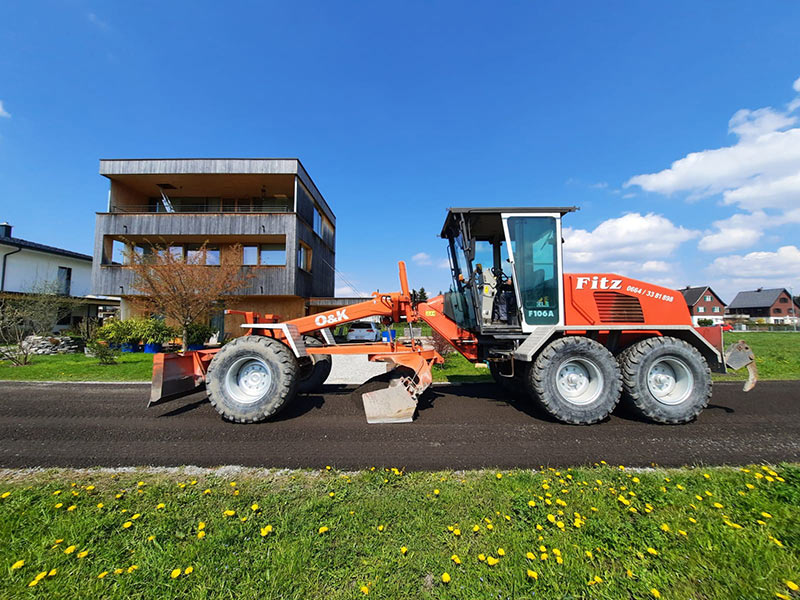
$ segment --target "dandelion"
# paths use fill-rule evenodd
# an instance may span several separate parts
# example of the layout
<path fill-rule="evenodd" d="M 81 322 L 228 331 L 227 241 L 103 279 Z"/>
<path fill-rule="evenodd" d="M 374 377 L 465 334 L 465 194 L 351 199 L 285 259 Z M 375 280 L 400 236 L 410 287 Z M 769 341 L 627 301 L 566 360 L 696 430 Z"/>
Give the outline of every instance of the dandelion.
<path fill-rule="evenodd" d="M 76 505 L 72 505 L 67 508 L 68 513 L 74 511 L 77 507 Z"/>
<path fill-rule="evenodd" d="M 122 527 L 125 529 L 127 529 L 131 527 L 133 523 L 131 521 L 127 521 L 123 523 Z"/>
<path fill-rule="evenodd" d="M 84 558 L 88 555 L 89 551 L 87 550 L 85 550 L 80 552 L 76 555 L 78 559 L 80 559 Z"/>
<path fill-rule="evenodd" d="M 782 600 L 791 600 L 790 596 L 779 592 L 776 592 L 775 596 L 778 598 L 780 598 Z"/>
<path fill-rule="evenodd" d="M 659 554 L 657 550 L 651 547 L 648 547 L 647 550 L 648 553 L 652 555 L 656 556 Z"/>
<path fill-rule="evenodd" d="M 334 498 L 335 496 L 335 492 L 331 491 L 332 492 L 328 492 L 330 493 L 328 494 L 330 498 Z"/>
<path fill-rule="evenodd" d="M 434 496 L 439 496 L 440 494 L 440 490 L 438 489 L 434 489 L 433 492 Z"/>
<path fill-rule="evenodd" d="M 207 488 L 203 492 L 204 495 L 209 495 L 211 494 L 211 490 Z"/>
<path fill-rule="evenodd" d="M 385 528 L 385 526 L 381 524 L 382 525 L 378 525 L 377 528 L 378 532 L 383 532 Z"/>
<path fill-rule="evenodd" d="M 502 473 L 497 472 L 496 477 L 499 481 L 502 477 Z"/>
<path fill-rule="evenodd" d="M 97 504 L 97 508 L 102 509 L 104 507 L 104 503 L 101 502 Z"/>
<path fill-rule="evenodd" d="M 114 574 L 118 575 L 123 573 L 124 571 L 124 569 L 120 568 L 118 568 L 114 570 Z"/>
<path fill-rule="evenodd" d="M 457 537 L 461 535 L 461 533 L 460 529 L 456 528 L 454 528 L 453 532 L 454 536 L 458 536 Z"/>
<path fill-rule="evenodd" d="M 163 503 L 158 503 L 156 507 L 157 510 L 163 509 L 165 508 L 165 504 Z"/>
<path fill-rule="evenodd" d="M 273 529 L 273 526 L 269 524 L 259 530 L 262 537 L 265 537 L 271 533 Z"/>
<path fill-rule="evenodd" d="M 585 556 L 590 559 L 593 559 L 593 554 L 590 550 L 586 550 L 585 552 Z"/>
<path fill-rule="evenodd" d="M 492 531 L 494 528 L 493 524 L 489 523 L 486 527 L 487 530 Z"/>
<path fill-rule="evenodd" d="M 679 534 L 685 537 L 689 536 L 685 530 L 678 529 L 680 530 L 677 530 Z"/>
<path fill-rule="evenodd" d="M 63 505 L 63 503 L 57 503 L 56 505 L 55 503 L 55 508 L 58 509 L 60 509 Z"/>
<path fill-rule="evenodd" d="M 665 523 L 660 526 L 660 529 L 665 532 L 669 532 L 670 530 L 670 528 L 668 524 Z"/>
<path fill-rule="evenodd" d="M 525 555 L 528 560 L 536 560 L 536 556 L 531 552 L 527 552 L 526 555 Z"/>
<path fill-rule="evenodd" d="M 25 562 L 24 560 L 18 560 L 11 566 L 11 570 L 15 570 L 19 569 L 24 566 Z"/>
<path fill-rule="evenodd" d="M 482 553 L 480 555 L 479 553 L 477 557 L 480 562 L 484 562 L 486 560 L 486 556 Z"/>
<path fill-rule="evenodd" d="M 770 513 L 764 512 L 759 513 L 765 518 L 769 519 L 773 517 L 772 516 Z"/>
<path fill-rule="evenodd" d="M 173 569 L 169 576 L 173 579 L 175 579 L 180 576 L 182 571 L 180 568 Z"/>
<path fill-rule="evenodd" d="M 528 506 L 533 507 L 537 506 L 536 505 L 536 502 L 533 500 L 529 500 L 528 502 Z"/>
<path fill-rule="evenodd" d="M 475 533 L 479 532 L 480 528 L 480 526 L 476 524 L 476 525 L 473 526 L 472 531 Z"/>
<path fill-rule="evenodd" d="M 141 514 L 139 513 L 135 513 L 131 518 L 131 520 L 136 520 L 141 517 Z"/>
<path fill-rule="evenodd" d="M 441 577 L 441 579 L 444 584 L 448 584 L 451 580 L 451 576 L 446 572 L 444 572 Z"/>
<path fill-rule="evenodd" d="M 201 530 L 202 531 L 198 531 L 197 536 L 198 539 L 202 539 L 205 537 L 206 533 L 205 531 Z"/>
<path fill-rule="evenodd" d="M 188 575 L 192 573 L 193 571 L 193 567 L 191 566 L 189 566 L 185 568 L 184 573 L 186 575 Z"/>
<path fill-rule="evenodd" d="M 537 572 L 530 569 L 528 569 L 527 572 L 527 577 L 536 580 L 538 580 L 538 574 Z"/>
<path fill-rule="evenodd" d="M 98 580 L 99 579 L 102 579 L 108 575 L 108 571 L 104 571 L 97 575 Z"/>
<path fill-rule="evenodd" d="M 451 559 L 455 564 L 459 565 L 461 564 L 461 560 L 457 554 L 453 554 L 451 557 Z"/>
<path fill-rule="evenodd" d="M 661 598 L 661 594 L 660 593 L 656 588 L 652 588 L 650 591 L 651 595 L 655 598 L 657 599 Z"/>
<path fill-rule="evenodd" d="M 76 550 L 76 546 L 74 545 L 69 545 L 64 551 L 64 553 L 68 555 L 71 554 Z"/>
<path fill-rule="evenodd" d="M 318 529 L 318 534 L 322 535 L 323 534 L 329 531 L 329 529 L 327 526 L 323 526 Z"/>
<path fill-rule="evenodd" d="M 5 492 L 3 492 L 0 496 L 0 498 L 4 499 L 10 496 L 11 494 L 10 490 Z"/>
<path fill-rule="evenodd" d="M 155 536 L 154 535 L 150 535 L 149 537 L 148 535 L 147 541 L 151 541 L 155 540 Z"/>
<path fill-rule="evenodd" d="M 58 569 L 54 568 L 49 571 L 47 576 L 50 577 L 54 576 L 57 574 L 57 570 Z"/>
<path fill-rule="evenodd" d="M 502 548 L 498 548 L 497 550 L 497 554 L 502 557 L 503 556 L 506 554 L 504 549 Z"/>
<path fill-rule="evenodd" d="M 626 572 L 627 577 L 632 579 L 634 576 L 633 572 L 629 569 L 627 569 Z"/>
<path fill-rule="evenodd" d="M 488 555 L 486 561 L 489 566 L 493 566 L 499 563 L 499 559 L 496 558 L 490 555 L 489 557 Z"/>
<path fill-rule="evenodd" d="M 712 506 L 718 509 L 721 509 L 725 507 L 720 503 L 718 502 L 714 502 Z"/>
<path fill-rule="evenodd" d="M 788 588 L 793 591 L 800 591 L 800 586 L 793 581 L 789 580 L 786 580 L 785 583 Z"/>
<path fill-rule="evenodd" d="M 400 549 L 401 554 L 404 556 L 407 554 L 408 550 L 406 546 L 402 546 Z"/>
<path fill-rule="evenodd" d="M 233 516 L 236 514 L 234 510 L 226 509 L 228 510 L 223 511 L 223 515 L 227 517 Z"/>
<path fill-rule="evenodd" d="M 129 566 L 127 570 L 127 574 L 128 572 L 129 574 L 138 569 L 138 565 L 134 565 L 136 564 Z"/>
<path fill-rule="evenodd" d="M 364 585 L 363 584 L 360 588 L 360 590 L 364 595 L 368 595 L 369 594 L 369 590 L 368 586 Z"/>

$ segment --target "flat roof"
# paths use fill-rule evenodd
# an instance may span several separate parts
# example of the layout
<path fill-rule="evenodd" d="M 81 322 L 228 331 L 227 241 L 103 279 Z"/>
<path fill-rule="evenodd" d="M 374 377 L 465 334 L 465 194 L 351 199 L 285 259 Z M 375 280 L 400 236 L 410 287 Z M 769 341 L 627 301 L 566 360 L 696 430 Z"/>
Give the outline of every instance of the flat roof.
<path fill-rule="evenodd" d="M 561 216 L 580 209 L 576 206 L 568 207 L 457 207 L 449 208 L 440 236 L 446 238 L 446 234 L 455 222 L 455 215 L 474 215 L 471 220 L 473 234 L 476 238 L 485 237 L 501 229 L 500 215 L 504 213 L 543 214 L 550 214 L 557 213 Z"/>
<path fill-rule="evenodd" d="M 296 175 L 308 189 L 331 221 L 335 224 L 335 215 L 298 158 L 123 158 L 118 159 L 100 159 L 100 174 L 112 180 L 116 179 L 123 180 L 126 176 L 147 175 Z"/>

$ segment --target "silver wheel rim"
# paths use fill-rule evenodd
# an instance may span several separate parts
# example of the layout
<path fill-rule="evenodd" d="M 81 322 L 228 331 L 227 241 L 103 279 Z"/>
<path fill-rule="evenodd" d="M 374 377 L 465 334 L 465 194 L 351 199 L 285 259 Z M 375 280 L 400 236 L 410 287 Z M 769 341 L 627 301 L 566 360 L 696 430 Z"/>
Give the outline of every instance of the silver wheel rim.
<path fill-rule="evenodd" d="M 260 400 L 270 388 L 272 381 L 272 375 L 270 369 L 262 359 L 253 357 L 243 357 L 234 362 L 228 370 L 225 379 L 225 385 L 228 395 L 241 404 L 251 404 Z"/>
<path fill-rule="evenodd" d="M 647 378 L 648 389 L 652 396 L 659 402 L 666 405 L 677 405 L 682 403 L 691 395 L 694 385 L 693 376 L 689 367 L 684 361 L 676 357 L 664 357 L 653 363 L 648 371 Z"/>
<path fill-rule="evenodd" d="M 569 403 L 580 406 L 589 404 L 595 401 L 602 393 L 604 385 L 604 379 L 601 371 L 597 364 L 587 358 L 575 358 L 566 361 L 560 365 L 556 378 L 556 382 L 559 393 Z"/>

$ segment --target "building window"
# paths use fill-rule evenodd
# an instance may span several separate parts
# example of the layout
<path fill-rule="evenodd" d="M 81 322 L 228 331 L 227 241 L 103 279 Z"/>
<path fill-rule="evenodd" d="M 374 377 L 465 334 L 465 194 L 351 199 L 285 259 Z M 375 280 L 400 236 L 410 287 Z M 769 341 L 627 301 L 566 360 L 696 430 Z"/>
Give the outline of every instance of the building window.
<path fill-rule="evenodd" d="M 58 293 L 62 295 L 69 296 L 71 291 L 71 278 L 72 268 L 64 267 L 59 266 L 57 278 L 58 286 Z"/>
<path fill-rule="evenodd" d="M 788 303 L 788 299 L 785 297 L 781 297 L 779 300 L 779 302 L 783 304 Z"/>
<path fill-rule="evenodd" d="M 782 309 L 780 308 L 774 308 L 773 311 L 776 314 L 780 314 L 782 313 Z"/>
<path fill-rule="evenodd" d="M 243 246 L 243 265 L 253 266 L 258 264 L 258 246 Z"/>
<path fill-rule="evenodd" d="M 185 259 L 191 264 L 203 264 L 211 266 L 219 266 L 220 262 L 220 251 L 218 246 L 214 245 L 205 245 L 205 261 L 203 262 L 202 250 L 203 246 L 200 244 L 189 244 L 185 246 Z"/>
<path fill-rule="evenodd" d="M 715 313 L 720 313 L 720 308 L 719 306 L 715 306 L 712 308 L 712 312 Z"/>
<path fill-rule="evenodd" d="M 711 302 L 712 300 L 712 296 L 710 295 L 706 295 L 705 294 L 704 299 L 707 302 Z"/>
<path fill-rule="evenodd" d="M 311 273 L 312 261 L 312 249 L 301 242 L 298 249 L 297 262 L 297 266 L 301 269 Z"/>
<path fill-rule="evenodd" d="M 259 246 L 259 261 L 261 266 L 283 266 L 286 262 L 285 244 L 263 244 Z"/>
<path fill-rule="evenodd" d="M 705 313 L 705 307 L 701 306 L 700 306 L 698 307 L 697 308 L 697 312 L 700 313 Z"/>

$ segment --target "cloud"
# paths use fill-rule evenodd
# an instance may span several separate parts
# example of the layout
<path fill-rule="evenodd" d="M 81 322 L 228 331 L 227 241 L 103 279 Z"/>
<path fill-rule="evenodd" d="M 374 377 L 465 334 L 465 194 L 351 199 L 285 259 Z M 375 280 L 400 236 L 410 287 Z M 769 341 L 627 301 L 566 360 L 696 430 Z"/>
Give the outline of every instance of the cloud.
<path fill-rule="evenodd" d="M 654 260 L 644 262 L 641 267 L 642 272 L 666 273 L 671 271 L 672 267 L 669 263 L 662 261 Z"/>
<path fill-rule="evenodd" d="M 370 297 L 371 294 L 355 290 L 352 286 L 348 285 L 343 285 L 335 288 L 335 297 Z"/>
<path fill-rule="evenodd" d="M 764 134 L 784 129 L 796 123 L 798 119 L 785 113 L 777 112 L 771 108 L 767 107 L 755 110 L 741 109 L 735 113 L 729 122 L 729 132 L 737 135 L 743 139 L 747 139 L 756 138 Z"/>
<path fill-rule="evenodd" d="M 105 31 L 110 29 L 109 23 L 101 19 L 93 12 L 88 12 L 87 17 L 88 21 L 94 25 L 99 29 Z"/>
<path fill-rule="evenodd" d="M 0 100 L 0 118 L 4 117 L 7 118 L 11 118 L 11 115 L 4 109 L 3 102 L 4 101 Z"/>
<path fill-rule="evenodd" d="M 565 264 L 570 268 L 578 267 L 583 268 L 588 265 L 595 267 L 609 266 L 623 262 L 631 262 L 641 270 L 644 265 L 649 263 L 651 271 L 663 264 L 663 259 L 670 256 L 681 244 L 701 234 L 678 226 L 665 217 L 651 213 L 644 215 L 637 213 L 629 213 L 621 217 L 605 220 L 592 231 L 568 228 L 563 228 Z"/>
<path fill-rule="evenodd" d="M 411 260 L 416 264 L 424 266 L 432 264 L 432 260 L 430 255 L 424 252 L 420 252 L 413 255 Z"/>
<path fill-rule="evenodd" d="M 788 285 L 792 281 L 800 281 L 800 249 L 793 245 L 781 246 L 776 252 L 755 251 L 744 255 L 734 255 L 716 258 L 709 267 L 709 271 L 737 279 L 751 280 L 755 282 L 782 281 L 781 287 Z"/>
<path fill-rule="evenodd" d="M 800 76 L 798 79 L 794 81 L 793 85 L 793 89 L 797 92 L 800 93 Z"/>

